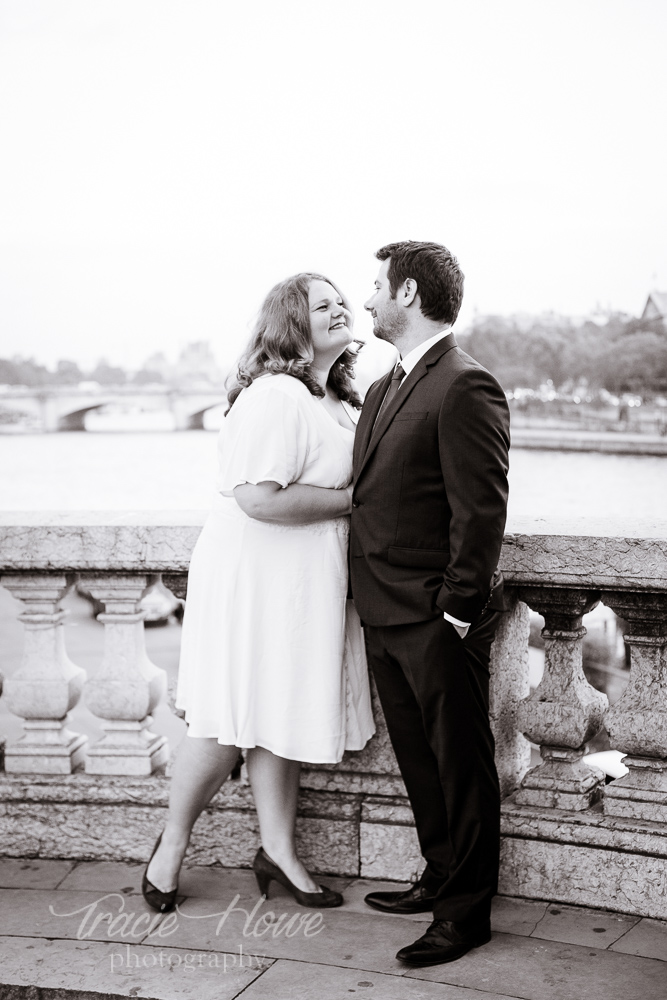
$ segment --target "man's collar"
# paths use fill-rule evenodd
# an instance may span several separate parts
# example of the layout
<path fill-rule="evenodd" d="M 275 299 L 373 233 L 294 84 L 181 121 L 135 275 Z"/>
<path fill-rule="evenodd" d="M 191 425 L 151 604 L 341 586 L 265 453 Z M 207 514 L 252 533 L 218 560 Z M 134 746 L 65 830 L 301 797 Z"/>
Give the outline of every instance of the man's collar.
<path fill-rule="evenodd" d="M 400 363 L 406 375 L 409 375 L 420 359 L 438 342 L 453 333 L 451 327 L 448 327 L 424 341 L 410 351 L 405 357 L 401 359 Z"/>

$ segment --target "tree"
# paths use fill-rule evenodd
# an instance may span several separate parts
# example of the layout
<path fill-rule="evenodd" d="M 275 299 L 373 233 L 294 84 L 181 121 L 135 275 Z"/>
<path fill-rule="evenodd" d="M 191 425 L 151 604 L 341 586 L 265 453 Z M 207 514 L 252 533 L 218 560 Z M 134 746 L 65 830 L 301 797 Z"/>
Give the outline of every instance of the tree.
<path fill-rule="evenodd" d="M 550 378 L 556 385 L 562 383 L 570 375 L 564 364 L 564 350 L 572 329 L 571 320 L 563 319 L 561 326 L 534 319 L 527 328 L 512 318 L 492 316 L 477 320 L 461 338 L 463 348 L 495 375 L 506 390 L 512 390 L 519 386 L 536 388 Z"/>
<path fill-rule="evenodd" d="M 530 318 L 489 316 L 478 319 L 460 338 L 462 347 L 495 375 L 506 390 L 524 387 L 535 389 L 549 379 L 557 387 L 577 385 L 584 380 L 591 389 L 605 388 L 612 392 L 632 391 L 642 394 L 665 391 L 667 387 L 665 364 L 667 341 L 664 323 L 651 321 L 652 330 L 646 329 L 646 321 L 633 319 L 623 314 L 610 314 L 604 323 L 589 321 L 577 325 L 568 317 L 547 316 Z"/>
<path fill-rule="evenodd" d="M 164 383 L 163 375 L 158 371 L 148 369 L 144 367 L 134 374 L 131 380 L 134 384 L 143 385 L 154 383 Z"/>
<path fill-rule="evenodd" d="M 640 394 L 653 393 L 663 393 L 667 391 L 667 337 L 651 332 L 637 332 L 628 334 L 610 343 L 599 361 L 604 387 L 614 393 L 631 392 Z"/>
<path fill-rule="evenodd" d="M 89 379 L 97 382 L 101 385 L 122 385 L 126 383 L 127 379 L 126 373 L 122 368 L 110 366 L 105 359 L 101 359 L 94 370 L 89 375 Z"/>
<path fill-rule="evenodd" d="M 49 383 L 52 378 L 46 367 L 38 364 L 32 359 L 24 359 L 17 356 L 10 360 L 6 359 L 0 360 L 0 383 L 12 385 L 42 386 Z"/>
<path fill-rule="evenodd" d="M 69 360 L 58 360 L 57 366 L 53 381 L 58 384 L 63 385 L 75 385 L 82 381 L 84 377 L 77 363 Z"/>

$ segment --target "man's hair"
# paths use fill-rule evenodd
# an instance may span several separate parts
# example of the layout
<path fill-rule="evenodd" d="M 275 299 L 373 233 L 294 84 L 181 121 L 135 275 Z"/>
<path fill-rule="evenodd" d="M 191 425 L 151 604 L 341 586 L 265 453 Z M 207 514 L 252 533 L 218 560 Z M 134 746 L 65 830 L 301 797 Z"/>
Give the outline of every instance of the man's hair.
<path fill-rule="evenodd" d="M 388 277 L 391 297 L 395 298 L 399 288 L 409 277 L 416 282 L 422 311 L 427 318 L 451 325 L 456 321 L 462 301 L 464 277 L 456 258 L 445 246 L 432 242 L 421 242 L 408 240 L 385 245 L 375 253 L 376 258 L 381 261 L 389 259 Z"/>
<path fill-rule="evenodd" d="M 314 354 L 312 344 L 309 305 L 309 288 L 313 280 L 325 281 L 338 292 L 346 309 L 352 314 L 350 302 L 335 283 L 321 274 L 310 272 L 301 272 L 282 281 L 272 288 L 263 302 L 249 343 L 239 361 L 237 369 L 228 380 L 228 412 L 241 391 L 261 375 L 282 373 L 290 375 L 302 381 L 313 395 L 319 397 L 326 396 L 312 369 Z M 353 386 L 356 351 L 348 347 L 331 367 L 327 383 L 339 398 L 357 408 L 361 408 L 361 400 Z M 362 342 L 354 341 L 360 347 Z"/>

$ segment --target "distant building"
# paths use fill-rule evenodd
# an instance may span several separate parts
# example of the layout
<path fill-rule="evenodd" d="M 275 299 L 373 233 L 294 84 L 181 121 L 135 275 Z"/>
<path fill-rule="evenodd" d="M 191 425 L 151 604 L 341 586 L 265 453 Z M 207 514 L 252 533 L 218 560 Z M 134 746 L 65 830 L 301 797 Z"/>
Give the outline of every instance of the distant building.
<path fill-rule="evenodd" d="M 183 387 L 199 387 L 220 386 L 224 382 L 225 374 L 219 367 L 208 341 L 196 341 L 188 344 L 183 347 L 175 364 L 170 362 L 162 352 L 153 354 L 144 363 L 142 371 L 158 373 L 167 384 Z"/>
<path fill-rule="evenodd" d="M 643 320 L 667 320 L 667 292 L 653 291 L 649 293 L 644 310 L 640 318 Z"/>
<path fill-rule="evenodd" d="M 142 370 L 158 373 L 163 379 L 167 383 L 173 374 L 174 366 L 166 358 L 163 352 L 158 352 L 147 358 L 142 367 Z"/>
<path fill-rule="evenodd" d="M 217 363 L 208 341 L 197 341 L 187 344 L 181 351 L 176 366 L 176 376 L 175 381 L 179 384 L 186 384 L 191 386 L 197 384 L 222 384 L 224 376 Z"/>

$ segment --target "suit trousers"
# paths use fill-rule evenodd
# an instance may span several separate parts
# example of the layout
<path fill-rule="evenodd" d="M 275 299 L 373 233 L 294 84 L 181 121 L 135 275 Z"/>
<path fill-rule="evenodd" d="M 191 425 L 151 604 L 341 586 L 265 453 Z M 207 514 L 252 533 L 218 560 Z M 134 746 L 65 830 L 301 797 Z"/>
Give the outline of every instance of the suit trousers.
<path fill-rule="evenodd" d="M 489 721 L 489 661 L 491 644 L 501 613 L 487 609 L 462 640 L 451 624 L 440 617 L 412 624 L 377 627 L 366 626 L 367 651 L 390 736 L 414 814 L 421 851 L 428 864 L 421 880 L 435 893 L 434 918 L 475 924 L 489 918 L 491 899 L 497 890 L 500 832 L 500 792 L 494 757 L 494 741 Z"/>

